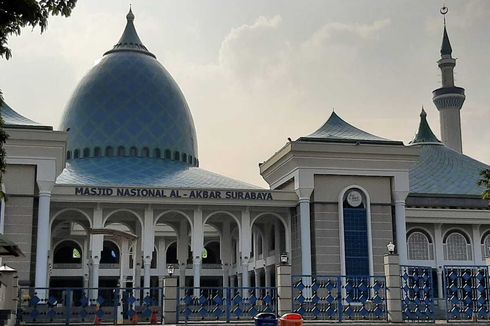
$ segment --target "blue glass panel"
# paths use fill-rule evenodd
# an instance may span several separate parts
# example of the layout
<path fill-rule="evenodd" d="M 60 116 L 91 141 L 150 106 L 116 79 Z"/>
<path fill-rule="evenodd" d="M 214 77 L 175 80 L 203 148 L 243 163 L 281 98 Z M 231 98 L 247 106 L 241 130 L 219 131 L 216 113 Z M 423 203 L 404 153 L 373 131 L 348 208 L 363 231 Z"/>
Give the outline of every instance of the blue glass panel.
<path fill-rule="evenodd" d="M 366 209 L 352 208 L 344 208 L 344 231 L 345 253 L 346 274 L 354 276 L 364 276 L 369 275 L 369 261 L 368 244 L 367 221 L 367 216 Z"/>

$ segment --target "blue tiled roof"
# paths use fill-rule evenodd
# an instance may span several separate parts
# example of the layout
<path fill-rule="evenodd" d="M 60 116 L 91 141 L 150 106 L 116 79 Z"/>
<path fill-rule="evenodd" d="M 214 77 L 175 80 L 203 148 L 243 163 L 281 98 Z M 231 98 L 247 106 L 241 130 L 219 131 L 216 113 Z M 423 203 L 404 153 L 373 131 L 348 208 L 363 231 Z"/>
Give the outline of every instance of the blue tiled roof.
<path fill-rule="evenodd" d="M 298 139 L 300 141 L 309 141 L 332 142 L 358 142 L 369 143 L 392 144 L 402 145 L 402 142 L 390 140 L 370 134 L 353 126 L 342 119 L 333 111 L 328 120 L 315 132 L 309 135 Z"/>
<path fill-rule="evenodd" d="M 9 128 L 30 129 L 35 129 L 52 130 L 52 126 L 44 126 L 25 117 L 21 115 L 15 111 L 9 106 L 4 102 L 0 109 L 0 113 L 3 119 L 4 119 L 5 127 Z"/>
<path fill-rule="evenodd" d="M 210 172 L 200 168 L 192 167 L 181 162 L 159 159 L 132 157 L 101 157 L 99 158 L 79 159 L 68 162 L 66 167 L 57 179 L 56 183 L 60 185 L 110 186 L 131 187 L 181 188 L 208 189 L 261 189 L 259 187 Z"/>
<path fill-rule="evenodd" d="M 410 171 L 410 194 L 458 196 L 481 196 L 484 189 L 477 185 L 482 170 L 490 167 L 487 165 L 449 148 L 442 144 L 422 144 L 421 147 L 420 158 L 416 165 Z"/>
<path fill-rule="evenodd" d="M 191 113 L 181 90 L 168 72 L 144 46 L 137 35 L 133 25 L 134 16 L 128 14 L 128 22 L 122 37 L 113 49 L 105 54 L 102 58 L 79 83 L 66 107 L 60 128 L 62 131 L 68 130 L 67 150 L 73 154 L 77 149 L 81 154 L 86 148 L 94 156 L 97 147 L 102 154 L 109 147 L 116 151 L 118 147 L 124 146 L 126 154 L 132 146 L 139 152 L 146 148 L 150 151 L 158 150 L 163 154 L 167 150 L 173 153 L 178 151 L 180 156 L 193 157 L 187 161 L 195 165 L 198 154 L 196 133 Z M 76 155 L 70 155 L 73 160 Z"/>

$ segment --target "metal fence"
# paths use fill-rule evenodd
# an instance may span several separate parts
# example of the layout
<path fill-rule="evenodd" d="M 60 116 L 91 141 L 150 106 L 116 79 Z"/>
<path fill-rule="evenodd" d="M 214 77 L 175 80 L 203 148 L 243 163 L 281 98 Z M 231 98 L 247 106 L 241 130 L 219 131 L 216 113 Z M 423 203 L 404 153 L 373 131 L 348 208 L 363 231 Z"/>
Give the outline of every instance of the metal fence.
<path fill-rule="evenodd" d="M 276 288 L 268 287 L 229 287 L 225 288 L 203 287 L 186 287 L 178 289 L 177 321 L 182 322 L 210 320 L 215 320 L 228 322 L 238 320 L 251 320 L 257 313 L 264 312 L 277 313 L 277 295 Z"/>
<path fill-rule="evenodd" d="M 300 275 L 292 277 L 292 311 L 302 315 L 304 319 L 341 321 L 350 320 L 370 320 L 387 321 L 386 289 L 386 280 L 384 276 L 338 276 L 316 275 Z"/>
<path fill-rule="evenodd" d="M 448 321 L 467 321 L 471 322 L 482 321 L 490 321 L 489 281 L 488 266 L 444 266 L 445 297 L 446 305 L 446 313 Z"/>
<path fill-rule="evenodd" d="M 17 319 L 17 324 L 25 325 L 34 324 L 77 324 L 86 323 L 95 324 L 140 323 L 162 323 L 164 312 L 163 313 L 164 292 L 163 288 L 20 288 L 18 300 Z"/>
<path fill-rule="evenodd" d="M 401 266 L 401 300 L 402 316 L 403 320 L 423 322 L 433 322 L 434 320 L 433 282 L 432 277 L 432 268 L 425 266 Z"/>

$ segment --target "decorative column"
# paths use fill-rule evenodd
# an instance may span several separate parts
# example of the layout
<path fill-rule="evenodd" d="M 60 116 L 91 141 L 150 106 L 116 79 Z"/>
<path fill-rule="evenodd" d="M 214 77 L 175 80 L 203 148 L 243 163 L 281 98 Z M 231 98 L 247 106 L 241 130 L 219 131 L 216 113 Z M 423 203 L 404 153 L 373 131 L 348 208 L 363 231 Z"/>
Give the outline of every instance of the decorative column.
<path fill-rule="evenodd" d="M 90 286 L 92 288 L 90 298 L 95 300 L 98 296 L 99 278 L 99 267 L 100 263 L 101 255 L 103 248 L 104 235 L 100 234 L 91 234 L 89 239 L 90 257 L 90 266 L 91 264 L 89 280 Z M 102 208 L 98 203 L 93 212 L 93 224 L 92 222 L 94 228 L 102 228 Z"/>
<path fill-rule="evenodd" d="M 150 279 L 151 261 L 151 256 L 146 255 L 143 259 L 144 269 L 144 281 L 145 295 L 149 294 L 150 283 Z"/>
<path fill-rule="evenodd" d="M 150 279 L 150 274 L 151 260 L 155 245 L 154 244 L 155 233 L 153 208 L 149 205 L 145 208 L 144 215 L 144 222 L 143 245 L 143 256 L 144 280 L 145 296 L 147 291 L 149 295 Z"/>
<path fill-rule="evenodd" d="M 484 261 L 480 244 L 481 242 L 481 236 L 480 231 L 479 229 L 480 225 L 473 225 L 472 228 L 473 248 L 473 254 L 474 264 L 477 265 L 481 265 Z"/>
<path fill-rule="evenodd" d="M 192 242 L 193 264 L 193 270 L 194 278 L 193 282 L 194 290 L 194 296 L 198 297 L 200 295 L 199 290 L 200 286 L 201 264 L 201 257 L 204 247 L 203 219 L 203 215 L 201 207 L 199 207 L 194 210 L 194 225 L 192 237 L 191 242 Z"/>
<path fill-rule="evenodd" d="M 395 207 L 395 215 L 396 237 L 396 244 L 397 252 L 399 256 L 399 265 L 407 265 L 408 261 L 407 257 L 406 226 L 406 216 L 405 201 L 407 196 L 409 192 L 409 184 L 408 173 L 409 172 L 394 176 L 393 189 L 393 196 Z"/>
<path fill-rule="evenodd" d="M 91 292 L 90 299 L 97 299 L 98 295 L 99 279 L 100 256 L 95 256 L 91 258 L 91 263 L 90 288 L 92 288 Z"/>
<path fill-rule="evenodd" d="M 301 257 L 302 275 L 311 275 L 312 271 L 311 260 L 311 238 L 310 231 L 311 233 L 310 218 L 310 199 L 313 189 L 314 188 L 297 188 L 296 192 L 299 198 L 299 206 L 300 228 Z"/>
<path fill-rule="evenodd" d="M 54 182 L 50 181 L 41 181 L 37 181 L 39 192 L 38 217 L 37 233 L 36 256 L 36 263 L 35 286 L 37 288 L 48 288 L 48 259 L 51 233 L 50 230 L 50 200 L 52 187 L 54 186 Z M 38 296 L 40 299 L 44 299 L 46 295 L 46 291 L 38 291 Z"/>
<path fill-rule="evenodd" d="M 442 234 L 442 224 L 434 224 L 434 243 L 435 259 L 437 269 L 438 285 L 438 303 L 441 307 L 441 304 L 444 305 L 444 298 L 443 277 L 442 278 L 443 271 L 442 266 L 445 264 L 444 261 L 443 243 Z"/>
<path fill-rule="evenodd" d="M 240 236 L 241 246 L 241 266 L 243 287 L 249 287 L 248 266 L 249 261 L 251 252 L 251 234 L 250 215 L 250 211 L 248 207 L 242 210 L 241 219 L 241 232 Z"/>
<path fill-rule="evenodd" d="M 271 286 L 271 275 L 270 266 L 266 266 L 264 267 L 265 277 L 265 286 L 266 288 L 270 288 Z"/>

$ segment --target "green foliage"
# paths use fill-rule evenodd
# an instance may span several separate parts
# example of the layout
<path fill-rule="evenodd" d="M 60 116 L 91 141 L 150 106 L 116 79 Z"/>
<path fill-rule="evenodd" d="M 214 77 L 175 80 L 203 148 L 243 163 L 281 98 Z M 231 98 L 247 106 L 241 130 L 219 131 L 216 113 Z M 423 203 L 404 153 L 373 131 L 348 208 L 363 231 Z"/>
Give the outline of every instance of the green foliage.
<path fill-rule="evenodd" d="M 478 185 L 481 186 L 485 187 L 485 189 L 482 195 L 483 199 L 490 199 L 490 169 L 482 170 L 480 174 L 481 178 L 478 182 Z"/>
<path fill-rule="evenodd" d="M 67 17 L 71 14 L 72 9 L 75 7 L 77 0 L 0 0 L 0 57 L 4 57 L 8 60 L 11 56 L 11 51 L 8 47 L 8 37 L 13 34 L 20 35 L 22 27 L 30 26 L 33 28 L 39 26 L 42 32 L 46 29 L 48 21 L 49 15 L 61 15 Z"/>

